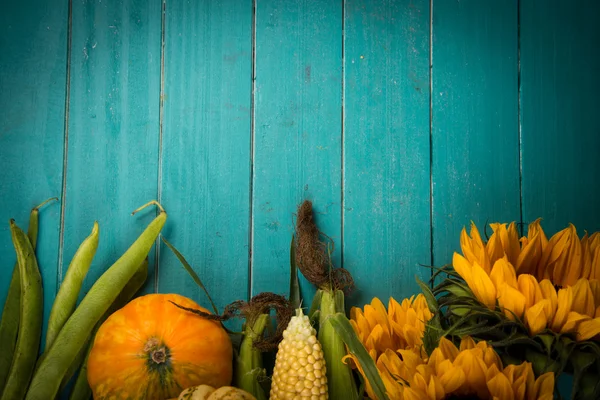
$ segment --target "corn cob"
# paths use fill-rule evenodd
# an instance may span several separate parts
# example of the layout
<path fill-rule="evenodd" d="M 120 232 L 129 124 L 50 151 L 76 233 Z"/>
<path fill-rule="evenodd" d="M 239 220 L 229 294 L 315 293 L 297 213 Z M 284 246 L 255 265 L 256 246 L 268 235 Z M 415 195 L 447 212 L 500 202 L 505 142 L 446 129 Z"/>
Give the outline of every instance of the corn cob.
<path fill-rule="evenodd" d="M 297 308 L 295 317 L 292 317 L 286 329 L 283 333 L 283 339 L 279 345 L 274 368 L 270 396 L 270 400 L 278 400 L 303 398 L 315 400 L 323 400 L 328 398 L 326 367 L 321 345 L 317 339 L 315 329 L 311 326 L 308 316 L 304 315 L 301 308 Z"/>

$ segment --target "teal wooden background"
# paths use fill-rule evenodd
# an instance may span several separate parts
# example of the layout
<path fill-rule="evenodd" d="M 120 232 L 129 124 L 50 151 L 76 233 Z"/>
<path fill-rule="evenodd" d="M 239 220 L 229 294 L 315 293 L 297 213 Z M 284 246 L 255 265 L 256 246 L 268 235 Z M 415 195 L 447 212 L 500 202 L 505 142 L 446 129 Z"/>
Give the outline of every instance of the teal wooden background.
<path fill-rule="evenodd" d="M 53 195 L 61 199 L 42 210 L 38 257 L 44 281 L 46 315 L 72 255 L 98 219 L 101 241 L 85 289 L 129 246 L 153 216 L 152 211 L 132 217 L 129 212 L 151 199 L 159 199 L 170 215 L 162 234 L 183 252 L 205 282 L 220 306 L 262 291 L 287 292 L 293 212 L 305 197 L 314 201 L 319 225 L 337 243 L 333 261 L 353 273 L 358 288 L 348 303 L 361 306 L 374 296 L 403 298 L 416 292 L 415 274 L 426 278 L 429 272 L 418 264 L 446 264 L 459 244 L 459 231 L 470 222 L 516 221 L 525 223 L 541 216 L 548 234 L 575 222 L 579 232 L 600 230 L 600 121 L 598 117 L 600 86 L 600 26 L 596 21 L 600 6 L 596 1 L 534 0 L 509 1 L 475 0 L 285 0 L 166 0 L 74 1 L 9 0 L 0 12 L 0 260 L 0 303 L 4 299 L 15 257 L 8 229 L 9 217 L 25 228 L 30 207 Z M 206 300 L 164 244 L 151 257 L 152 271 L 145 292 L 179 292 L 207 305 Z"/>

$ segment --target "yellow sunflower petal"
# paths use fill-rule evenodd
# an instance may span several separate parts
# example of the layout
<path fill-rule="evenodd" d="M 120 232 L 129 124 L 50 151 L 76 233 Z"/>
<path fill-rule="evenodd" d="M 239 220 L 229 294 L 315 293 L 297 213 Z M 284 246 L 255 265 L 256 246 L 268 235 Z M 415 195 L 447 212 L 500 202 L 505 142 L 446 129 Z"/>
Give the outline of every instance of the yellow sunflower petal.
<path fill-rule="evenodd" d="M 515 288 L 519 287 L 518 286 L 516 274 L 514 267 L 504 258 L 500 258 L 495 262 L 490 274 L 490 278 L 496 287 L 500 287 L 501 283 L 506 283 Z"/>
<path fill-rule="evenodd" d="M 594 244 L 591 238 L 595 236 L 598 240 L 595 241 L 600 242 L 600 235 L 598 232 L 590 237 L 590 252 L 591 252 L 590 256 L 591 260 L 590 265 L 590 279 L 600 280 L 600 246 L 593 248 Z"/>
<path fill-rule="evenodd" d="M 427 393 L 429 398 L 433 399 L 440 400 L 444 398 L 446 393 L 443 386 L 440 381 L 438 377 L 434 375 L 429 379 L 429 383 L 427 389 Z"/>
<path fill-rule="evenodd" d="M 515 267 L 518 273 L 524 273 L 531 274 L 535 275 L 538 263 L 542 255 L 542 247 L 540 235 L 538 231 L 532 239 L 527 241 L 523 246 L 516 263 Z"/>
<path fill-rule="evenodd" d="M 596 317 L 596 318 L 585 320 L 580 323 L 577 329 L 578 334 L 577 339 L 583 341 L 588 340 L 595 337 L 595 336 L 600 335 L 600 317 Z"/>
<path fill-rule="evenodd" d="M 486 375 L 485 373 L 487 369 L 483 361 L 475 355 L 479 352 L 471 351 L 461 351 L 455 360 L 454 365 L 462 368 L 465 374 L 466 381 L 465 382 L 466 388 L 469 388 L 482 398 L 487 394 Z"/>
<path fill-rule="evenodd" d="M 566 252 L 570 243 L 570 237 L 568 228 L 560 231 L 551 237 L 546 247 L 545 248 L 539 263 L 538 268 L 537 276 L 544 278 L 551 278 L 555 284 L 562 284 L 562 282 L 557 281 L 554 272 L 557 263 L 564 263 L 566 258 Z M 562 271 L 563 271 L 563 268 L 558 268 Z"/>
<path fill-rule="evenodd" d="M 505 375 L 501 373 L 498 373 L 486 383 L 489 391 L 491 395 L 500 399 L 509 400 L 513 400 L 514 396 L 512 387 L 509 381 Z"/>
<path fill-rule="evenodd" d="M 525 296 L 526 300 L 526 308 L 529 308 L 543 299 L 541 289 L 537 280 L 533 275 L 525 274 L 521 274 L 518 278 L 518 287 L 520 292 Z"/>
<path fill-rule="evenodd" d="M 554 373 L 548 372 L 538 377 L 533 388 L 533 396 L 528 394 L 529 399 L 538 399 L 542 398 L 546 396 L 553 396 L 554 386 Z"/>
<path fill-rule="evenodd" d="M 460 352 L 470 349 L 476 348 L 476 344 L 474 340 L 470 336 L 466 336 L 461 339 L 460 348 L 459 347 Z"/>
<path fill-rule="evenodd" d="M 403 393 L 403 400 L 430 400 L 427 396 L 426 394 L 411 387 L 405 387 Z M 394 398 L 388 395 L 391 399 L 395 400 L 398 399 L 402 399 L 402 397 Z M 430 399 L 433 400 L 437 400 L 435 399 Z"/>
<path fill-rule="evenodd" d="M 546 315 L 549 316 L 555 315 L 558 304 L 558 299 L 555 287 L 549 279 L 545 279 L 540 282 L 540 287 L 542 294 L 543 298 L 549 300 L 549 306 L 546 310 Z"/>
<path fill-rule="evenodd" d="M 584 272 L 582 244 L 581 241 L 577 235 L 576 229 L 574 225 L 570 224 L 569 228 L 569 233 L 571 237 L 569 249 L 566 255 L 564 263 L 557 263 L 557 266 L 554 271 L 555 282 L 563 286 L 570 285 L 575 285 L 579 278 L 584 277 Z M 564 267 L 564 271 L 560 269 Z"/>
<path fill-rule="evenodd" d="M 548 240 L 542 228 L 541 227 L 541 218 L 539 218 L 534 221 L 528 225 L 528 237 L 530 241 L 531 239 L 537 235 L 539 235 L 542 247 L 542 250 L 547 246 L 548 242 Z"/>
<path fill-rule="evenodd" d="M 442 337 L 439 342 L 437 349 L 442 354 L 442 358 L 454 362 L 455 358 L 459 354 L 459 350 L 451 341 L 444 337 Z"/>
<path fill-rule="evenodd" d="M 586 320 L 588 320 L 591 318 L 589 316 L 578 313 L 573 311 L 568 313 L 567 319 L 563 326 L 562 326 L 559 333 L 567 333 L 576 331 L 580 323 Z"/>
<path fill-rule="evenodd" d="M 388 372 L 384 370 L 380 370 L 380 375 L 386 390 L 387 395 L 391 399 L 401 399 L 403 395 L 404 389 L 400 383 Z M 366 391 L 370 398 L 377 398 L 371 388 L 371 391 Z"/>
<path fill-rule="evenodd" d="M 400 349 L 396 351 L 401 355 L 404 364 L 410 372 L 414 374 L 418 366 L 423 364 L 424 362 L 420 355 L 411 350 L 406 350 Z"/>
<path fill-rule="evenodd" d="M 505 283 L 503 283 L 498 290 L 498 302 L 505 315 L 511 320 L 515 320 L 515 314 L 517 318 L 522 318 L 526 305 L 526 297 L 518 290 Z"/>
<path fill-rule="evenodd" d="M 594 304 L 596 308 L 600 306 L 600 280 L 594 279 L 589 281 L 590 288 L 592 292 L 594 300 Z"/>
<path fill-rule="evenodd" d="M 581 258 L 581 275 L 577 278 L 582 278 L 589 279 L 592 267 L 592 254 L 590 250 L 590 245 L 591 245 L 587 231 L 584 236 L 581 240 L 581 249 L 582 253 Z"/>
<path fill-rule="evenodd" d="M 549 317 L 546 313 L 546 309 L 551 301 L 544 299 L 539 302 L 533 306 L 527 309 L 525 313 L 525 321 L 530 333 L 532 336 L 536 335 L 545 329 L 548 324 Z"/>
<path fill-rule="evenodd" d="M 464 371 L 461 368 L 454 366 L 450 360 L 444 360 L 440 365 L 436 375 L 440 376 L 440 381 L 444 389 L 445 393 L 451 393 L 455 391 L 463 385 L 466 379 Z"/>
<path fill-rule="evenodd" d="M 388 321 L 387 312 L 384 305 L 379 298 L 376 297 L 372 299 L 371 303 L 366 305 L 364 308 L 364 315 L 368 320 L 372 327 L 378 324 L 384 327 L 388 327 Z"/>
<path fill-rule="evenodd" d="M 498 234 L 500 240 L 505 253 L 508 259 L 508 261 L 515 265 L 517 261 L 520 251 L 521 251 L 519 241 L 518 233 L 516 227 L 516 225 L 513 221 L 507 228 L 506 224 L 495 223 L 490 225 L 495 233 Z M 491 260 L 492 264 L 495 260 Z"/>
<path fill-rule="evenodd" d="M 572 310 L 579 313 L 584 315 L 593 316 L 595 312 L 595 308 L 594 295 L 591 289 L 590 285 L 589 280 L 585 279 L 579 279 L 573 287 L 573 299 Z"/>
<path fill-rule="evenodd" d="M 487 265 L 489 265 L 489 260 L 486 253 L 484 244 L 482 240 L 478 230 L 475 224 L 471 220 L 470 236 L 466 234 L 466 228 L 461 233 L 461 248 L 466 257 L 471 263 L 478 262 L 481 264 L 486 265 L 486 260 L 488 260 Z"/>
<path fill-rule="evenodd" d="M 505 257 L 505 250 L 503 246 L 502 242 L 498 234 L 499 233 L 493 233 L 490 237 L 486 246 L 487 261 L 488 259 L 490 267 L 494 264 L 497 260 Z M 483 265 L 484 270 L 488 273 L 490 272 L 486 265 L 480 262 L 480 265 Z"/>
<path fill-rule="evenodd" d="M 598 248 L 600 248 L 600 232 L 595 232 L 589 237 L 590 249 L 591 251 L 595 251 Z"/>
<path fill-rule="evenodd" d="M 491 309 L 495 308 L 496 298 L 496 290 L 490 278 L 478 263 L 471 264 L 464 257 L 457 253 L 454 253 L 453 260 L 453 265 L 456 271 L 466 282 L 475 295 L 477 299 Z"/>
<path fill-rule="evenodd" d="M 496 289 L 491 280 L 488 274 L 478 264 L 474 264 L 472 270 L 473 287 L 471 288 L 478 299 L 490 309 L 494 309 L 496 305 Z"/>
<path fill-rule="evenodd" d="M 573 291 L 572 287 L 569 287 L 558 290 L 557 303 L 558 304 L 556 313 L 552 319 L 551 325 L 551 329 L 556 332 L 559 332 L 561 328 L 567 320 L 568 314 L 571 310 L 572 305 L 573 301 Z"/>
<path fill-rule="evenodd" d="M 513 381 L 511 379 L 513 391 L 515 399 L 521 400 L 526 398 L 527 381 L 527 377 L 525 376 L 519 376 L 518 378 Z"/>

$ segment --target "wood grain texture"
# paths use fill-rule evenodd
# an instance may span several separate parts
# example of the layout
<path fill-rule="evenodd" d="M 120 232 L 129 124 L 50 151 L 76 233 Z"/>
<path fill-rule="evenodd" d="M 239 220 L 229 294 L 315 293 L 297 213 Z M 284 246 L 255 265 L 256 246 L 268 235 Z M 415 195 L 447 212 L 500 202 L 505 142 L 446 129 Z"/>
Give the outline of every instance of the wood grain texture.
<path fill-rule="evenodd" d="M 10 235 L 9 218 L 15 218 L 18 225 L 26 232 L 30 209 L 48 198 L 61 196 L 63 169 L 63 139 L 64 133 L 68 11 L 66 1 L 53 4 L 43 1 L 26 0 L 3 5 L 0 14 L 0 183 L 2 194 L 0 201 L 0 258 L 2 262 L 0 269 L 0 307 L 3 307 L 16 256 Z M 47 321 L 52 302 L 56 293 L 56 277 L 59 246 L 60 214 L 60 205 L 56 201 L 41 210 L 37 252 L 38 262 L 43 281 L 44 299 L 44 321 Z"/>
<path fill-rule="evenodd" d="M 246 300 L 248 293 L 248 275 L 250 200 L 250 180 L 252 57 L 252 0 L 228 0 L 218 1 L 205 0 L 188 2 L 177 1 L 167 2 L 165 32 L 165 85 L 162 198 L 170 216 L 163 234 L 187 259 L 201 278 L 221 312 L 226 304 L 239 299 Z M 209 302 L 168 248 L 162 244 L 159 271 L 159 292 L 175 292 L 188 296 L 211 310 Z"/>
<path fill-rule="evenodd" d="M 429 1 L 393 1 L 381 0 L 369 2 L 347 0 L 345 11 L 345 64 L 344 263 L 356 280 L 357 291 L 350 301 L 361 305 L 370 302 L 375 295 L 386 302 L 390 295 L 400 300 L 417 292 L 415 276 L 428 277 L 430 272 L 418 264 L 429 264 L 430 257 L 429 156 Z"/>
<path fill-rule="evenodd" d="M 518 98 L 518 38 L 516 2 L 501 2 L 470 0 L 435 2 L 433 10 L 432 128 L 433 238 L 434 265 L 441 266 L 451 262 L 453 252 L 460 250 L 459 243 L 460 231 L 474 221 L 482 234 L 486 223 L 520 221 Z"/>
<path fill-rule="evenodd" d="M 252 294 L 269 291 L 285 295 L 289 293 L 290 260 L 289 247 L 294 228 L 296 208 L 305 199 L 312 200 L 319 229 L 333 239 L 337 249 L 331 258 L 334 264 L 340 267 L 341 227 L 341 128 L 342 64 L 342 3 L 338 0 L 258 1 L 256 7 L 256 67 L 253 200 Z M 301 291 L 306 305 L 311 301 L 314 290 L 301 276 Z"/>
<path fill-rule="evenodd" d="M 156 214 L 152 209 L 130 216 L 134 209 L 157 197 L 157 173 L 158 169 L 161 15 L 161 2 L 157 0 L 146 1 L 125 0 L 112 2 L 73 1 L 69 129 L 65 202 L 63 263 L 60 278 L 63 276 L 78 246 L 90 233 L 95 219 L 99 224 L 99 245 L 96 255 L 85 280 L 81 295 L 85 294 L 101 274 L 125 252 Z M 154 258 L 150 257 L 148 284 L 152 290 Z"/>
<path fill-rule="evenodd" d="M 525 0 L 521 2 L 521 93 L 523 196 L 524 222 L 529 222 L 539 217 L 543 217 L 542 226 L 550 235 L 573 223 L 577 227 L 579 236 L 583 236 L 585 230 L 591 232 L 600 230 L 600 157 L 600 121 L 597 116 L 600 105 L 600 53 L 600 26 L 597 22 L 600 6 L 599 2 L 579 0 L 573 2 Z"/>

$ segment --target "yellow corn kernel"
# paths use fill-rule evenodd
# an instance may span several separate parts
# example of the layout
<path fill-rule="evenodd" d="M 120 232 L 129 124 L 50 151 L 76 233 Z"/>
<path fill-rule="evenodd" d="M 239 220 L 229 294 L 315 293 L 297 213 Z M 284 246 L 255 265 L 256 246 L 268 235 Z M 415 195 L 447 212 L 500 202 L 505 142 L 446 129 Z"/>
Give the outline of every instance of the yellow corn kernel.
<path fill-rule="evenodd" d="M 316 330 L 311 326 L 308 316 L 304 315 L 300 307 L 291 319 L 286 329 L 283 333 L 283 340 L 279 343 L 272 379 L 270 399 L 276 400 L 304 398 L 314 400 L 321 400 L 328 399 L 326 367 L 321 346 L 316 337 Z"/>

